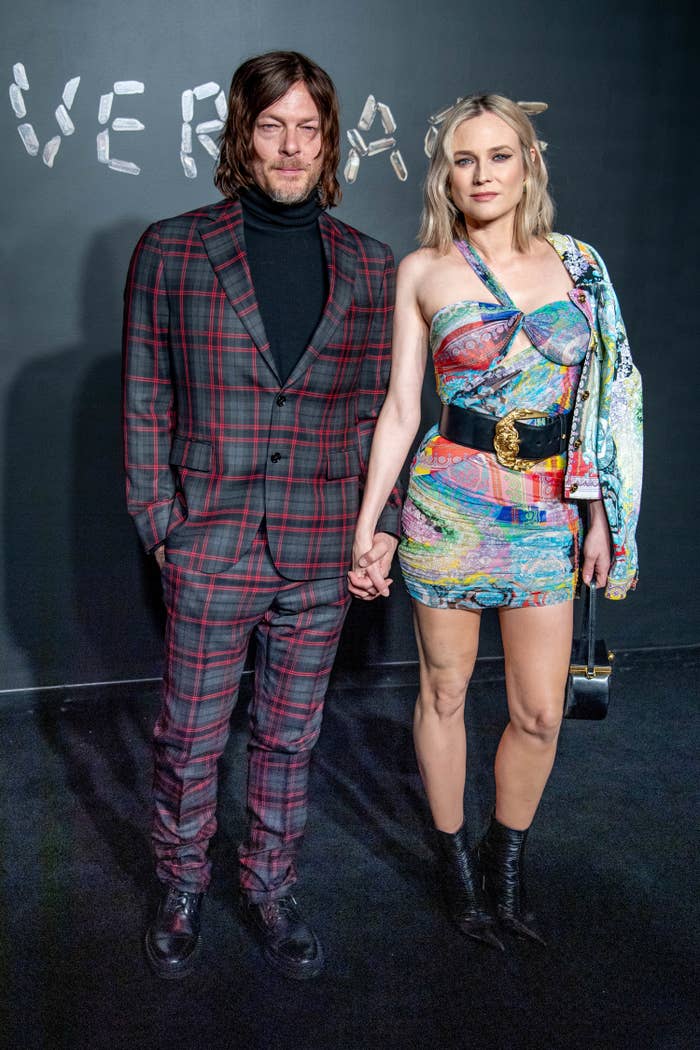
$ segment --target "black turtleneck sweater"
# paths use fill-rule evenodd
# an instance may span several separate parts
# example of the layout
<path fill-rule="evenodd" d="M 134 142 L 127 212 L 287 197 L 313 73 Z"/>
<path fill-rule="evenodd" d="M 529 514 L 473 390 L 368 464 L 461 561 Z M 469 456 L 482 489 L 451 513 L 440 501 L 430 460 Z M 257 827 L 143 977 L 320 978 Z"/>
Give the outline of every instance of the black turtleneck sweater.
<path fill-rule="evenodd" d="M 288 205 L 277 203 L 256 186 L 240 190 L 247 256 L 254 288 L 264 327 L 281 381 L 285 382 L 308 344 L 321 317 L 328 295 L 328 274 L 318 220 L 322 210 L 315 191 L 304 202 Z"/>

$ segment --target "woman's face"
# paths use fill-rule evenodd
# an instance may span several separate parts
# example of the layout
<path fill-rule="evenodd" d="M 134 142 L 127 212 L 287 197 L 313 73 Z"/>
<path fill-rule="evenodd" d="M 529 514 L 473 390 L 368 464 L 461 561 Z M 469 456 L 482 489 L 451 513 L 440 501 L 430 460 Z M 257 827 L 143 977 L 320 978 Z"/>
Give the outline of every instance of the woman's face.
<path fill-rule="evenodd" d="M 479 226 L 492 222 L 514 211 L 523 196 L 525 173 L 519 136 L 501 117 L 489 112 L 484 112 L 461 123 L 455 130 L 453 137 L 453 160 L 450 171 L 449 184 L 454 204 L 464 215 L 468 225 Z"/>

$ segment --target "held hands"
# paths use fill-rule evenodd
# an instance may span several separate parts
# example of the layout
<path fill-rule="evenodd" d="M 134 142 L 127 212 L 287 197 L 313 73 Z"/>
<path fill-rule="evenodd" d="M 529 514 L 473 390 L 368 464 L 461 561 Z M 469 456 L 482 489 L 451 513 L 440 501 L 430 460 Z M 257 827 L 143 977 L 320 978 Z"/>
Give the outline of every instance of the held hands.
<path fill-rule="evenodd" d="M 589 505 L 589 521 L 583 547 L 583 555 L 582 578 L 588 586 L 594 577 L 597 588 L 605 588 L 612 559 L 611 543 L 609 529 L 602 501 L 592 501 Z"/>
<path fill-rule="evenodd" d="M 161 543 L 158 547 L 154 548 L 153 553 L 155 559 L 158 566 L 159 570 L 162 570 L 165 562 L 165 545 Z"/>
<path fill-rule="evenodd" d="M 348 583 L 350 592 L 355 596 L 367 600 L 372 600 L 379 595 L 388 596 L 390 586 L 393 581 L 388 576 L 392 560 L 398 544 L 397 538 L 389 534 L 378 532 L 372 537 L 356 534 L 353 546 L 353 567 L 348 573 Z"/>

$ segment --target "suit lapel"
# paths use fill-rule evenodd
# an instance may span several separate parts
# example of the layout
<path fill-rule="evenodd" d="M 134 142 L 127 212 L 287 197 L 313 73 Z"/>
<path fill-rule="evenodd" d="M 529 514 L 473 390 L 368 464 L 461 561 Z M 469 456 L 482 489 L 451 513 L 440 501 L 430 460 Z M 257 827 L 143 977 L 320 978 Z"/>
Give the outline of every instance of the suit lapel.
<path fill-rule="evenodd" d="M 328 345 L 337 329 L 343 321 L 352 302 L 357 270 L 357 251 L 341 225 L 324 213 L 318 218 L 329 278 L 329 294 L 324 310 L 308 346 L 298 361 L 287 380 L 288 384 L 293 383 L 307 370 L 318 357 L 320 352 Z"/>
<path fill-rule="evenodd" d="M 233 308 L 279 382 L 279 378 L 261 317 L 246 256 L 242 213 L 240 202 L 234 201 L 215 206 L 200 226 L 201 237 L 209 260 Z M 292 371 L 285 385 L 293 383 L 304 373 L 327 345 L 342 322 L 352 301 L 357 271 L 357 251 L 341 225 L 322 212 L 319 223 L 329 277 L 329 295 L 323 312 L 309 344 Z"/>
<path fill-rule="evenodd" d="M 253 287 L 245 247 L 242 211 L 239 200 L 214 207 L 200 227 L 201 237 L 210 262 L 233 308 L 255 344 L 263 354 L 266 362 L 279 380 Z"/>

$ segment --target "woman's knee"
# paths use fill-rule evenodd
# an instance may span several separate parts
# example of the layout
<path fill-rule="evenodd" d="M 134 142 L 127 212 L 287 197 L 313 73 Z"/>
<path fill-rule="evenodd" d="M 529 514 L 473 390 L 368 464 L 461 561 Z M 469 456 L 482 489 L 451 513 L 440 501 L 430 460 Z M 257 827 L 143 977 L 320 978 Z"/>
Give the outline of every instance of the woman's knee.
<path fill-rule="evenodd" d="M 563 704 L 561 698 L 555 703 L 542 703 L 530 708 L 521 708 L 511 712 L 511 723 L 516 731 L 547 744 L 555 742 L 560 730 L 563 714 Z"/>
<path fill-rule="evenodd" d="M 462 676 L 432 678 L 422 683 L 417 703 L 417 710 L 419 715 L 432 715 L 437 717 L 441 720 L 448 720 L 462 715 L 464 710 L 466 691 L 470 680 Z"/>

